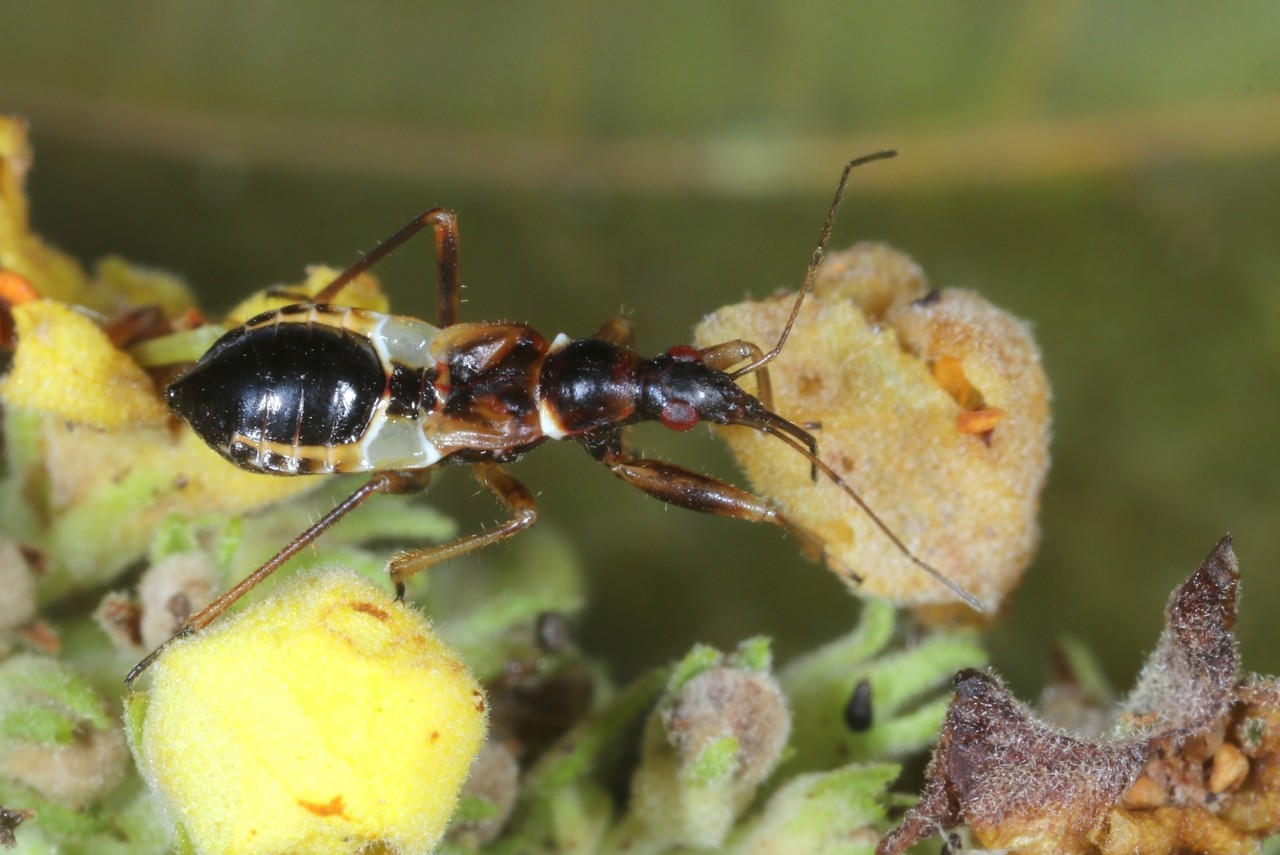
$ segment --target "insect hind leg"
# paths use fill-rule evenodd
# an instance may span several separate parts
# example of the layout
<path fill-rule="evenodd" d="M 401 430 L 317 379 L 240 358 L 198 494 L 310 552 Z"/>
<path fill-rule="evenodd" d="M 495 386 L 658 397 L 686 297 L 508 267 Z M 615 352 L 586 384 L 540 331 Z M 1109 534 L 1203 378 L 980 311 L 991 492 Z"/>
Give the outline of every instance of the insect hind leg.
<path fill-rule="evenodd" d="M 437 322 L 440 327 L 450 326 L 458 322 L 461 288 L 457 217 L 453 211 L 442 208 L 433 208 L 416 217 L 349 267 L 312 298 L 315 303 L 332 302 L 352 280 L 378 263 L 423 229 L 429 226 L 434 230 L 437 267 Z"/>

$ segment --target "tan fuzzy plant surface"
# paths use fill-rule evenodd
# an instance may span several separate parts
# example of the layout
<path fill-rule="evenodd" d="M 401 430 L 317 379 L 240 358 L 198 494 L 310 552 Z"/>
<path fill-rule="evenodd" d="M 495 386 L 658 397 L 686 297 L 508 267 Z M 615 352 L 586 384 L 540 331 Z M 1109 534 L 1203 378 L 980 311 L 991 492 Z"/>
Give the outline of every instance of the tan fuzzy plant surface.
<path fill-rule="evenodd" d="M 777 411 L 794 422 L 813 425 L 819 452 L 909 548 L 994 610 L 1018 584 L 1038 541 L 1038 504 L 1048 468 L 1049 388 L 1029 326 L 973 292 L 930 288 L 923 271 L 908 256 L 882 244 L 862 244 L 826 257 L 782 353 L 769 367 Z M 826 539 L 829 552 L 863 578 L 858 591 L 906 606 L 950 606 L 955 595 L 915 566 L 878 527 L 832 484 L 812 484 L 808 464 L 774 440 L 747 429 L 720 429 L 754 486 Z M 795 295 L 782 295 L 725 307 L 702 320 L 695 333 L 700 345 L 743 338 L 766 346 L 776 340 L 792 308 Z"/>

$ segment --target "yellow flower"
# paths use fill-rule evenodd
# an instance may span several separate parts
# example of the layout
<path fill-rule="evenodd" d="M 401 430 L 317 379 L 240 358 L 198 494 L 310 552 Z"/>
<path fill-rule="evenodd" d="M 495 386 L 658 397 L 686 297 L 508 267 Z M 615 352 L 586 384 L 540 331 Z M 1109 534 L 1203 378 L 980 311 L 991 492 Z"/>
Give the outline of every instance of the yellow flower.
<path fill-rule="evenodd" d="M 302 282 L 277 289 L 268 289 L 254 293 L 240 302 L 228 312 L 225 321 L 228 326 L 244 323 L 256 315 L 309 299 L 331 283 L 343 271 L 324 265 L 312 265 L 307 268 L 307 276 Z M 372 274 L 364 273 L 352 280 L 343 290 L 339 301 L 342 305 L 386 313 L 389 309 L 389 301 L 382 291 L 378 281 Z"/>
<path fill-rule="evenodd" d="M 50 300 L 36 300 L 13 308 L 12 313 L 19 343 L 10 372 L 0 387 L 6 406 L 50 414 L 60 419 L 74 421 L 93 428 L 114 429 L 164 421 L 170 413 L 146 372 L 115 346 L 95 322 L 69 305 Z"/>
<path fill-rule="evenodd" d="M 172 514 L 241 513 L 298 495 L 320 484 L 314 479 L 273 477 L 242 470 L 228 463 L 188 429 L 172 430 L 170 413 L 152 378 L 91 319 L 75 307 L 42 298 L 18 305 L 11 310 L 18 339 L 10 369 L 0 383 L 10 470 L 0 492 L 5 533 L 41 549 L 53 558 L 38 583 L 43 602 L 112 579 L 144 551 L 157 525 Z"/>
<path fill-rule="evenodd" d="M 430 852 L 444 832 L 471 764 L 485 739 L 486 705 L 478 684 L 457 656 L 434 635 L 425 619 L 358 575 L 339 571 L 296 578 L 271 598 L 197 636 L 172 646 L 153 667 L 153 684 L 133 747 L 145 775 L 200 853 L 352 852 L 380 844 L 398 853 Z"/>

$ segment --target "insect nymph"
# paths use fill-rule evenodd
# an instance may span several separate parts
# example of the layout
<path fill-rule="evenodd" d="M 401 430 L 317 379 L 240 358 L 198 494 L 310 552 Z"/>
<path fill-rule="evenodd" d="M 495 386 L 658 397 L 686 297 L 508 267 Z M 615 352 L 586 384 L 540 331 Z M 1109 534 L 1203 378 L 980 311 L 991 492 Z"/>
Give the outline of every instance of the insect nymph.
<path fill-rule="evenodd" d="M 377 493 L 414 493 L 426 488 L 435 469 L 446 464 L 472 464 L 475 476 L 512 512 L 509 520 L 497 528 L 395 556 L 388 567 L 399 599 L 406 579 L 426 567 L 512 536 L 537 521 L 533 494 L 501 467 L 550 439 L 575 440 L 617 476 L 664 502 L 702 512 L 782 526 L 812 558 L 826 557 L 836 572 L 858 583 L 860 576 L 825 553 L 823 540 L 763 497 L 676 465 L 631 455 L 622 443 L 625 426 L 654 420 L 677 432 L 703 422 L 742 425 L 779 438 L 810 462 L 814 479 L 820 473 L 839 486 L 905 555 L 975 609 L 984 610 L 976 598 L 913 554 L 839 475 L 820 459 L 812 433 L 772 412 L 767 366 L 781 351 L 816 275 L 851 169 L 862 163 L 894 155 L 881 152 L 851 161 L 844 170 L 792 312 L 772 351 L 740 339 L 701 349 L 681 344 L 654 358 L 644 358 L 631 348 L 631 325 L 615 318 L 589 338 L 549 340 L 525 323 L 458 323 L 460 287 L 456 215 L 434 208 L 409 223 L 326 286 L 310 301 L 259 315 L 220 338 L 190 371 L 168 386 L 169 405 L 210 445 L 242 469 L 283 475 L 370 472 L 368 481 L 254 572 L 187 621 L 174 639 L 202 630 L 245 593 L 358 505 Z M 434 231 L 438 272 L 438 324 L 331 304 L 350 282 L 428 226 Z M 168 642 L 129 672 L 130 686 Z M 752 396 L 735 381 L 754 372 L 758 391 Z"/>

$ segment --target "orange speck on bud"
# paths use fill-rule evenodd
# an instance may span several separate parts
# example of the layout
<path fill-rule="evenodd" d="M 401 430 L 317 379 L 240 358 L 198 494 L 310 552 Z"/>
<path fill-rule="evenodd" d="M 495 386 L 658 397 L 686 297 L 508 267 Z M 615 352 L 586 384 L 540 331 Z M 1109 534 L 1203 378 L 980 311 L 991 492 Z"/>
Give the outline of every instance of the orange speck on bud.
<path fill-rule="evenodd" d="M 25 277 L 11 270 L 0 269 L 0 299 L 10 305 L 17 305 L 38 299 L 39 295 L 29 280 Z"/>
<path fill-rule="evenodd" d="M 1136 810 L 1151 810 L 1165 805 L 1168 801 L 1168 795 L 1163 787 L 1147 774 L 1140 776 L 1123 796 L 1122 805 L 1126 808 Z"/>
<path fill-rule="evenodd" d="M 933 378 L 963 409 L 956 417 L 956 428 L 963 434 L 984 434 L 990 432 L 1006 414 L 1000 407 L 987 407 L 980 391 L 973 386 L 966 373 L 960 359 L 948 356 L 938 358 L 931 363 L 930 368 Z"/>
<path fill-rule="evenodd" d="M 931 372 L 936 382 L 958 403 L 967 409 L 972 409 L 981 405 L 980 397 L 966 376 L 962 363 L 958 358 L 945 356 L 932 361 Z"/>
<path fill-rule="evenodd" d="M 956 426 L 961 433 L 970 434 L 984 434 L 992 431 L 1005 415 L 1004 410 L 996 407 L 988 407 L 976 410 L 963 410 L 956 417 Z"/>
<path fill-rule="evenodd" d="M 204 325 L 207 321 L 196 307 L 190 307 L 174 323 L 175 329 L 184 330 L 194 329 Z"/>
<path fill-rule="evenodd" d="M 336 816 L 345 818 L 344 803 L 342 795 L 336 795 L 327 803 L 312 802 L 301 799 L 297 800 L 298 805 L 317 816 L 323 817 Z"/>

